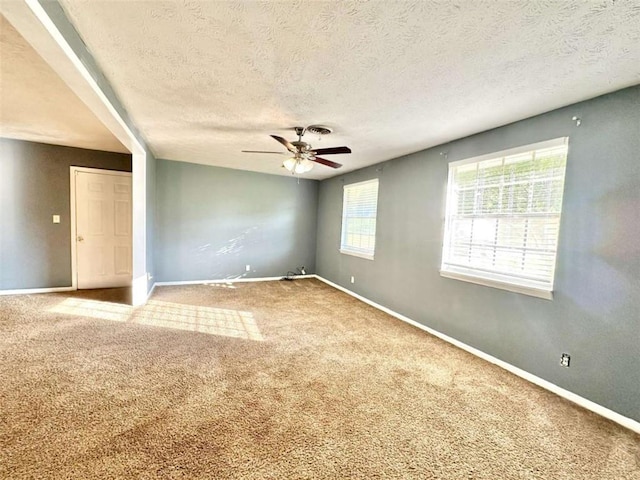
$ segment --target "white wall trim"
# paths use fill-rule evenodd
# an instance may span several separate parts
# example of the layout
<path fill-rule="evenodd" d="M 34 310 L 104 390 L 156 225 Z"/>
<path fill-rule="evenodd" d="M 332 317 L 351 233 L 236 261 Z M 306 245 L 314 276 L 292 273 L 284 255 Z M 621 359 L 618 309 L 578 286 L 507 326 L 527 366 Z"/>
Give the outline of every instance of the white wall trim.
<path fill-rule="evenodd" d="M 374 255 L 372 254 L 363 253 L 354 251 L 347 248 L 340 248 L 339 251 L 342 254 L 349 255 L 369 260 L 374 260 Z"/>
<path fill-rule="evenodd" d="M 0 296 L 5 295 L 24 295 L 35 294 L 50 293 L 70 291 L 77 290 L 72 286 L 67 287 L 62 287 L 40 288 L 23 289 L 5 290 L 0 290 Z"/>
<path fill-rule="evenodd" d="M 507 149 L 500 151 L 484 154 L 477 156 L 454 161 L 448 163 L 449 167 L 455 167 L 471 163 L 481 162 L 488 160 L 499 159 L 502 157 L 511 156 L 531 151 L 564 146 L 569 144 L 569 137 L 560 137 L 526 145 L 521 145 L 517 147 Z"/>
<path fill-rule="evenodd" d="M 77 289 L 77 266 L 76 223 L 76 181 L 75 168 L 81 168 L 70 166 L 70 203 L 69 207 L 70 215 L 70 224 L 71 234 L 70 238 L 71 246 L 71 277 L 73 289 Z"/>
<path fill-rule="evenodd" d="M 548 300 L 553 300 L 553 292 L 548 290 L 506 282 L 472 275 L 454 271 L 441 269 L 440 274 L 442 277 L 476 284 L 504 290 L 512 292 L 536 297 Z"/>
<path fill-rule="evenodd" d="M 360 300 L 398 319 L 414 326 L 474 355 L 500 367 L 524 379 L 599 415 L 635 432 L 640 434 L 640 423 L 576 394 L 528 372 L 457 340 L 411 319 L 345 288 L 318 275 L 313 276 L 323 282 Z"/>
<path fill-rule="evenodd" d="M 140 153 L 132 152 L 132 268 L 132 273 L 133 277 L 132 288 L 132 304 L 135 306 L 141 305 L 145 303 L 148 289 L 148 281 L 149 273 L 146 261 L 147 248 L 147 198 L 146 191 L 147 187 L 146 170 L 146 153 Z"/>
<path fill-rule="evenodd" d="M 150 299 L 157 285 L 158 284 L 154 282 L 151 288 L 148 292 L 146 296 L 145 303 Z"/>
<path fill-rule="evenodd" d="M 259 282 L 268 281 L 279 281 L 287 276 L 279 276 L 276 277 L 241 278 L 243 277 L 235 278 L 221 279 L 185 281 L 176 281 L 156 282 L 154 286 L 195 285 L 198 284 L 210 284 L 233 283 Z M 308 278 L 316 278 L 316 275 L 312 274 L 307 274 L 305 275 L 296 275 L 293 279 Z"/>
<path fill-rule="evenodd" d="M 89 167 L 69 166 L 74 171 L 88 173 L 101 174 L 119 176 L 127 176 L 132 177 L 132 172 L 127 171 L 123 171 L 103 169 L 93 168 Z"/>

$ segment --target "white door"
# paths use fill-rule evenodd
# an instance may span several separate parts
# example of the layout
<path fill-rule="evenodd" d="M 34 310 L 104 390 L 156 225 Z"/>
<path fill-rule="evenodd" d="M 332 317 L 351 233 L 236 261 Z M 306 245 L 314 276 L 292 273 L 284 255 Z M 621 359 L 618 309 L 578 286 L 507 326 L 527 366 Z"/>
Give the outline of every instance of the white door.
<path fill-rule="evenodd" d="M 84 289 L 130 286 L 132 277 L 132 237 L 131 174 L 118 172 L 108 173 L 90 173 L 82 171 L 75 171 L 76 242 L 77 288 Z"/>

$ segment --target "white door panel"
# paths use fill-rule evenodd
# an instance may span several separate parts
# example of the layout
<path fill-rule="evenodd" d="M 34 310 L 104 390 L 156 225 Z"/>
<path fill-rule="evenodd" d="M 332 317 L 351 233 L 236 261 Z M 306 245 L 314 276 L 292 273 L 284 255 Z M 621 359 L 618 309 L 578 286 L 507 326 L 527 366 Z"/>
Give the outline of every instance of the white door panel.
<path fill-rule="evenodd" d="M 132 276 L 131 175 L 122 175 L 76 171 L 76 237 L 77 285 L 79 289 L 130 286 Z"/>

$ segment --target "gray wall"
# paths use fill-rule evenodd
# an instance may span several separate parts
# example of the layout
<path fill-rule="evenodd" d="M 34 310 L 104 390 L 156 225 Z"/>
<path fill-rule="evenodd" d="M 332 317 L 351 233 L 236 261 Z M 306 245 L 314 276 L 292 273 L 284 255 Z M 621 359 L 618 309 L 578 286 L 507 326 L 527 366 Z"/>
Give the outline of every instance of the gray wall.
<path fill-rule="evenodd" d="M 315 269 L 317 202 L 318 181 L 278 176 L 165 160 L 157 160 L 157 211 L 156 268 L 158 281 L 174 281 L 281 276 L 304 265 L 311 274 Z M 244 271 L 247 264 L 251 266 L 251 272 Z"/>
<path fill-rule="evenodd" d="M 415 320 L 628 417 L 640 422 L 640 85 L 352 173 L 321 182 L 319 196 L 317 268 L 318 274 Z M 448 162 L 562 136 L 570 137 L 554 297 L 551 301 L 440 277 L 439 272 L 443 233 L 444 205 Z M 375 177 L 380 178 L 376 252 L 374 261 L 339 254 L 343 185 Z M 558 366 L 561 352 L 570 352 L 573 360 L 569 369 Z M 583 124 L 577 128 L 571 116 L 580 115 Z M 356 284 L 350 284 L 350 275 L 355 275 Z M 448 151 L 448 160 L 439 154 Z"/>
<path fill-rule="evenodd" d="M 124 171 L 131 171 L 131 156 L 127 155 L 6 139 L 0 139 L 0 290 L 60 287 L 71 286 L 70 179 L 70 165 Z M 52 217 L 55 213 L 61 216 L 61 224 L 52 224 Z"/>

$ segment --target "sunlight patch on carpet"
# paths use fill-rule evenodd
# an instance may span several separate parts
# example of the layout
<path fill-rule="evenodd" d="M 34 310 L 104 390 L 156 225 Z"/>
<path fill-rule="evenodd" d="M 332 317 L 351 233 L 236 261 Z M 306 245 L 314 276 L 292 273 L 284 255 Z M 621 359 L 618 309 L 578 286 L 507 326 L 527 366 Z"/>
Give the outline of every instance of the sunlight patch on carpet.
<path fill-rule="evenodd" d="M 136 312 L 133 319 L 134 323 L 199 332 L 208 334 L 261 341 L 265 340 L 260 332 L 251 312 L 200 306 L 187 305 L 176 303 L 150 300 L 145 306 Z"/>
<path fill-rule="evenodd" d="M 230 282 L 227 282 L 223 283 L 207 283 L 203 284 L 206 285 L 210 287 L 224 288 L 231 289 L 236 289 L 236 286 L 232 285 L 234 284 Z"/>
<path fill-rule="evenodd" d="M 81 316 L 114 321 L 125 322 L 129 319 L 134 309 L 132 306 L 100 301 L 74 298 L 68 298 L 50 309 L 51 312 Z"/>
<path fill-rule="evenodd" d="M 145 306 L 138 308 L 120 304 L 84 299 L 68 298 L 49 310 L 50 312 L 122 322 L 165 328 L 204 333 L 213 335 L 247 339 L 257 341 L 265 341 L 251 312 L 201 306 L 197 306 L 153 300 L 148 301 Z"/>

